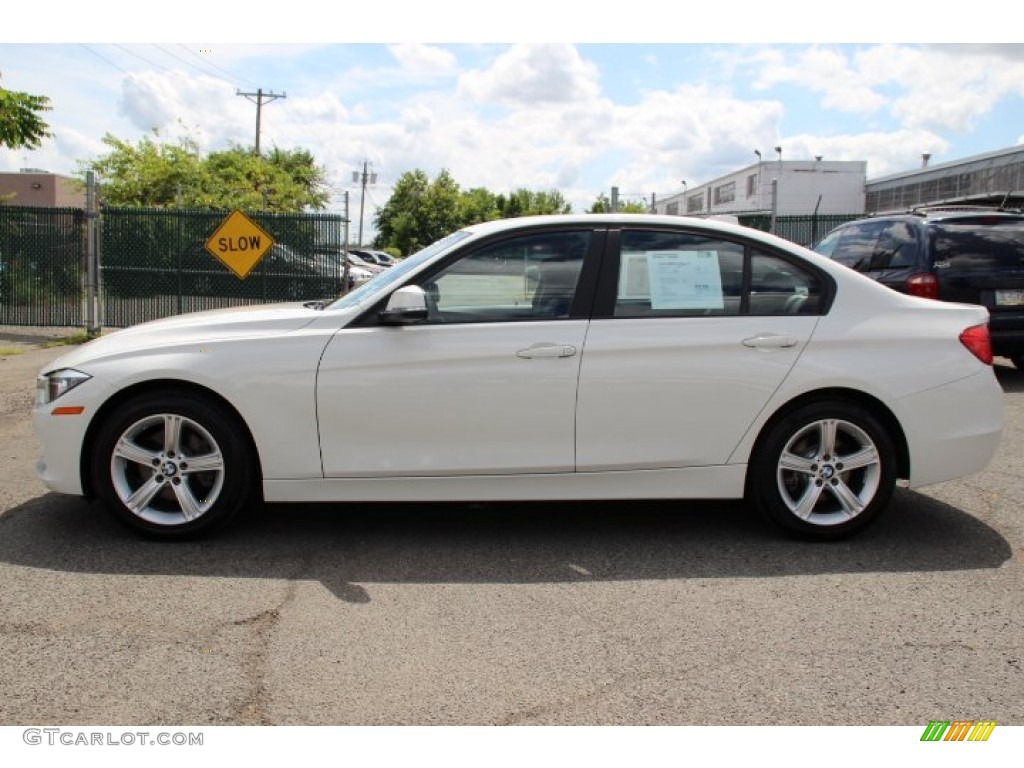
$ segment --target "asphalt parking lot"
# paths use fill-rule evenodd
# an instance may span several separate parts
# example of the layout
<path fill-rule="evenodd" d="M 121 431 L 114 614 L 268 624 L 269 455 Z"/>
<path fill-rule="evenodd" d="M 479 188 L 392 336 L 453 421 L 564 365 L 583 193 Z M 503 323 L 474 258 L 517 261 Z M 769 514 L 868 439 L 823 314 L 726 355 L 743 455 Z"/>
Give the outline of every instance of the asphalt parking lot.
<path fill-rule="evenodd" d="M 599 504 L 277 506 L 254 511 L 225 533 L 199 542 L 166 544 L 140 540 L 87 502 L 49 493 L 33 474 L 38 450 L 28 416 L 36 370 L 62 352 L 19 338 L 19 354 L 0 355 L 0 584 L 0 724 L 531 724 L 924 725 L 933 719 L 985 719 L 1024 725 L 1024 527 L 1019 499 L 1024 491 L 1024 374 L 1003 363 L 996 370 L 1005 393 L 1007 425 L 999 455 L 983 474 L 915 492 L 901 490 L 880 524 L 847 543 L 811 544 L 791 541 L 767 526 L 742 504 L 603 503 Z"/>

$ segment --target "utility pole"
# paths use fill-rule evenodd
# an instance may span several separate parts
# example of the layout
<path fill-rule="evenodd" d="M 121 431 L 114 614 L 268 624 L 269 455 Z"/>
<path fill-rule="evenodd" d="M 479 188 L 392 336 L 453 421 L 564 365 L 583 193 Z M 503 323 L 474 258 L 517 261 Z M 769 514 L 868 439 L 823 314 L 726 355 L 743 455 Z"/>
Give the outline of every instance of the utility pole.
<path fill-rule="evenodd" d="M 238 91 L 237 90 L 236 95 L 244 97 L 256 104 L 255 154 L 260 157 L 261 112 L 263 104 L 268 103 L 279 98 L 286 98 L 286 93 L 281 93 L 265 92 L 260 88 L 255 93 Z"/>
<path fill-rule="evenodd" d="M 365 196 L 367 183 L 372 184 L 376 183 L 377 174 L 368 172 L 368 161 L 364 160 L 362 172 L 361 174 L 357 171 L 352 173 L 352 178 L 353 182 L 361 182 L 360 207 L 358 238 L 358 247 L 362 247 L 364 211 Z"/>
<path fill-rule="evenodd" d="M 102 323 L 100 308 L 100 254 L 99 241 L 100 231 L 98 219 L 99 213 L 96 179 L 93 171 L 86 171 L 86 234 L 87 238 L 86 253 L 86 268 L 83 275 L 86 289 L 86 333 L 91 338 L 100 335 Z"/>
<path fill-rule="evenodd" d="M 349 229 L 350 217 L 349 210 L 349 193 L 346 189 L 344 192 L 344 217 L 343 221 L 344 227 L 344 236 L 341 255 L 343 260 L 342 277 L 343 292 L 347 292 L 351 289 L 350 280 L 350 269 L 348 257 Z"/>

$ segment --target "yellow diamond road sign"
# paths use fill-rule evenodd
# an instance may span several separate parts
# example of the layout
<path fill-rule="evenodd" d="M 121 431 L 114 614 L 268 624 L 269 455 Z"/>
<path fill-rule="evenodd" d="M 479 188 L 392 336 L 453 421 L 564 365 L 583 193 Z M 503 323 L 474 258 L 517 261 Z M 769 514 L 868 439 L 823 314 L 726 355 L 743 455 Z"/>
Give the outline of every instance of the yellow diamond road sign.
<path fill-rule="evenodd" d="M 247 276 L 274 244 L 273 238 L 257 224 L 240 211 L 236 210 L 230 213 L 205 243 L 206 249 L 242 280 Z"/>

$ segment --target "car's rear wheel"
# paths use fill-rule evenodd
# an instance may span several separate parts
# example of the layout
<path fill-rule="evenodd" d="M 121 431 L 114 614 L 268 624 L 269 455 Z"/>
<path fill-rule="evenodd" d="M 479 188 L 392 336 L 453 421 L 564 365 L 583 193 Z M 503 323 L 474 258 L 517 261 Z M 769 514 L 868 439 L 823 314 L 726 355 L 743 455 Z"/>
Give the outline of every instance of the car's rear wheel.
<path fill-rule="evenodd" d="M 890 501 L 896 482 L 896 455 L 892 440 L 882 423 L 869 411 L 858 405 L 837 400 L 812 403 L 798 408 L 771 425 L 759 443 L 751 463 L 749 494 L 767 517 L 800 537 L 823 540 L 840 538 L 862 530 L 881 514 Z"/>
<path fill-rule="evenodd" d="M 98 433 L 92 465 L 92 477 L 97 496 L 114 516 L 136 530 L 157 538 L 180 538 L 206 532 L 233 517 L 252 496 L 258 477 L 255 457 L 242 430 L 233 418 L 204 398 L 187 393 L 168 392 L 146 394 L 128 402 L 107 418 Z"/>

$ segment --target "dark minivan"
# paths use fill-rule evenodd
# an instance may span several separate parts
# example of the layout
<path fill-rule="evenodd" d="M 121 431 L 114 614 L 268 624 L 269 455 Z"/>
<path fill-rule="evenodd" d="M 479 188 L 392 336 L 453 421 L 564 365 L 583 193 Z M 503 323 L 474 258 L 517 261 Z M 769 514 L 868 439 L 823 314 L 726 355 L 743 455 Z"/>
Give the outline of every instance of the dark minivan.
<path fill-rule="evenodd" d="M 957 210 L 926 209 L 904 214 L 882 215 L 843 224 L 832 231 L 814 247 L 815 251 L 866 275 L 900 292 L 946 301 L 979 304 L 989 309 L 993 352 L 1011 359 L 1018 369 L 1024 370 L 1024 214 L 997 210 Z"/>

